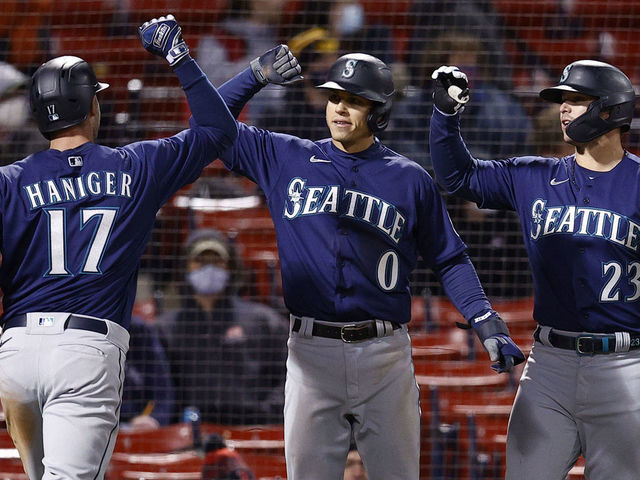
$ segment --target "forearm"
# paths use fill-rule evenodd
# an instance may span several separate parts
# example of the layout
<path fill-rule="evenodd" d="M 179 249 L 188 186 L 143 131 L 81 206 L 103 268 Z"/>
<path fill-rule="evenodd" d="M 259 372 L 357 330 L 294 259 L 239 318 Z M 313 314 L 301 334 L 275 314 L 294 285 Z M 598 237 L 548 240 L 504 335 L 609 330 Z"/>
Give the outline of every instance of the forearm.
<path fill-rule="evenodd" d="M 476 165 L 476 161 L 467 149 L 460 132 L 460 113 L 448 116 L 441 113 L 434 108 L 430 125 L 430 151 L 437 182 L 442 187 L 449 193 L 454 193 L 469 199 L 473 199 L 468 189 L 472 172 Z"/>
<path fill-rule="evenodd" d="M 190 59 L 179 64 L 174 71 L 181 83 L 188 101 L 193 119 L 197 125 L 204 127 L 210 127 L 222 130 L 230 138 L 234 140 L 237 136 L 237 127 L 235 121 L 221 96 L 202 71 L 194 59 Z"/>
<path fill-rule="evenodd" d="M 468 322 L 479 315 L 492 310 L 490 303 L 481 285 L 475 269 L 466 253 L 462 253 L 448 262 L 439 266 L 436 271 L 447 295 L 457 309 L 464 317 Z"/>
<path fill-rule="evenodd" d="M 219 92 L 234 117 L 237 118 L 246 104 L 255 94 L 261 90 L 264 85 L 257 80 L 250 67 L 247 68 L 225 83 L 219 88 Z"/>

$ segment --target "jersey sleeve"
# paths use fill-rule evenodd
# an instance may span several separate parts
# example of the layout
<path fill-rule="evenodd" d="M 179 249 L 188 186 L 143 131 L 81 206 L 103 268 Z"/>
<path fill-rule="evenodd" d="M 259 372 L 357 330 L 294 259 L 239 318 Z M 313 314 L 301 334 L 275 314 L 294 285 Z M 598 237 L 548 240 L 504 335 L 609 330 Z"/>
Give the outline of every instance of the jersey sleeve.
<path fill-rule="evenodd" d="M 237 122 L 239 133 L 237 142 L 220 157 L 228 169 L 247 177 L 256 183 L 266 192 L 270 190 L 270 186 L 279 173 L 277 150 L 276 146 L 279 141 L 286 141 L 287 135 L 282 135 Z M 250 68 L 247 68 L 221 86 L 220 93 L 233 115 L 237 117 L 246 104 L 263 86 L 256 79 Z"/>
<path fill-rule="evenodd" d="M 453 226 L 442 197 L 438 191 L 434 182 L 427 173 L 423 172 L 424 178 L 417 203 L 418 207 L 418 250 L 425 261 L 433 270 L 437 266 L 455 257 L 466 250 L 466 246 L 458 235 Z"/>
<path fill-rule="evenodd" d="M 514 159 L 504 160 L 481 160 L 473 158 L 466 147 L 460 133 L 460 114 L 449 116 L 443 114 L 434 108 L 430 128 L 430 150 L 437 181 L 446 191 L 477 203 L 481 208 L 510 209 L 515 209 L 515 200 L 513 171 Z"/>
<path fill-rule="evenodd" d="M 259 185 L 266 194 L 271 191 L 282 170 L 282 161 L 286 161 L 287 156 L 283 153 L 286 149 L 287 144 L 295 142 L 296 138 L 289 135 L 276 133 L 261 129 L 238 122 L 239 136 L 233 147 L 224 152 L 220 158 L 228 169 L 247 177 Z"/>
<path fill-rule="evenodd" d="M 203 168 L 220 156 L 222 152 L 231 146 L 237 136 L 237 125 L 222 98 L 194 61 L 190 60 L 176 69 L 176 73 L 181 82 L 191 109 L 190 128 L 168 138 L 158 140 L 139 142 L 122 148 L 142 163 L 142 170 L 147 173 L 147 178 L 157 186 L 159 206 L 166 202 L 174 193 L 184 186 L 195 181 L 201 173 Z"/>

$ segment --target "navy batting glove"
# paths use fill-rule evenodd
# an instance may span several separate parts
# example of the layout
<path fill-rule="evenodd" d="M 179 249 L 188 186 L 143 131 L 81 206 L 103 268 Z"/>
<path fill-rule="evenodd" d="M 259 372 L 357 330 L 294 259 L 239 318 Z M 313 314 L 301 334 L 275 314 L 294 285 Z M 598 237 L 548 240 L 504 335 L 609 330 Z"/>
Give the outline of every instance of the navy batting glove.
<path fill-rule="evenodd" d="M 514 366 L 524 362 L 525 358 L 523 353 L 513 341 L 509 335 L 499 334 L 485 340 L 483 344 L 490 357 L 491 361 L 498 362 L 491 365 L 492 369 L 499 373 L 509 372 Z"/>
<path fill-rule="evenodd" d="M 181 28 L 178 24 L 173 15 L 170 14 L 165 17 L 155 18 L 141 25 L 138 30 L 143 47 L 152 54 L 163 57 L 167 60 L 170 66 L 175 67 L 179 62 L 187 57 L 189 53 L 189 49 L 183 39 Z"/>
<path fill-rule="evenodd" d="M 499 373 L 509 372 L 514 366 L 524 362 L 525 356 L 511 338 L 506 324 L 497 313 L 490 311 L 482 315 L 475 318 L 471 321 L 471 325 L 482 343 L 492 362 L 496 362 L 490 367 L 494 370 Z"/>
<path fill-rule="evenodd" d="M 296 58 L 290 51 L 287 45 L 282 44 L 269 50 L 259 57 L 251 61 L 250 66 L 257 80 L 264 85 L 271 83 L 279 85 L 287 85 L 302 80 L 301 72 L 301 68 Z"/>
<path fill-rule="evenodd" d="M 432 78 L 434 81 L 434 89 L 433 96 L 434 104 L 439 111 L 448 115 L 454 115 L 470 100 L 468 81 L 466 75 L 455 66 L 442 66 L 432 73 Z"/>

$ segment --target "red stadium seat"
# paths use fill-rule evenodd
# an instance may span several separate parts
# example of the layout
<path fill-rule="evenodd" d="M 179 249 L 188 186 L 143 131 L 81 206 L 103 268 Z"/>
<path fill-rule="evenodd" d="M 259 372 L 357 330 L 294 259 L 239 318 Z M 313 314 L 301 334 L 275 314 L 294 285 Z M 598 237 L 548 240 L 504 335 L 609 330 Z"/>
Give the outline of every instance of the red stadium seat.
<path fill-rule="evenodd" d="M 468 336 L 466 331 L 454 327 L 434 332 L 415 334 L 417 333 L 411 333 L 412 349 L 412 355 L 415 363 L 424 361 L 429 362 L 440 360 L 461 360 L 466 359 L 469 354 Z"/>
<path fill-rule="evenodd" d="M 640 27 L 640 3 L 636 2 L 630 2 L 626 0 L 575 0 L 570 3 L 570 14 L 581 19 L 585 27 L 591 29 L 606 29 L 611 31 L 636 30 Z"/>
<path fill-rule="evenodd" d="M 121 452 L 130 454 L 151 453 L 167 453 L 190 448 L 193 444 L 192 427 L 186 423 L 178 423 L 152 430 L 137 430 L 131 431 L 121 430 L 118 435 L 115 448 L 115 452 Z"/>
<path fill-rule="evenodd" d="M 493 0 L 493 5 L 495 9 L 503 18 L 508 26 L 527 26 L 544 25 L 547 17 L 558 12 L 558 2 L 555 0 L 522 0 L 518 1 L 508 0 Z"/>
<path fill-rule="evenodd" d="M 5 449 L 14 448 L 14 443 L 5 427 L 4 427 L 0 429 L 0 448 Z"/>
<path fill-rule="evenodd" d="M 4 471 L 0 466 L 0 479 L 5 480 L 29 480 L 28 476 L 23 472 L 23 473 L 8 471 Z"/>
<path fill-rule="evenodd" d="M 201 480 L 203 474 L 199 471 L 189 472 L 163 472 L 132 470 L 124 470 L 119 478 L 123 480 Z M 108 477 L 107 480 L 111 480 Z"/>
<path fill-rule="evenodd" d="M 604 60 L 615 65 L 624 71 L 635 85 L 640 79 L 640 40 L 635 30 L 624 30 L 622 31 L 615 31 L 611 32 L 613 43 L 612 47 L 613 53 L 613 57 Z"/>
<path fill-rule="evenodd" d="M 430 387 L 436 387 L 442 390 L 499 391 L 505 389 L 509 383 L 509 375 L 499 375 L 491 369 L 488 361 L 452 361 L 430 362 L 419 362 L 415 364 L 416 378 L 418 384 L 423 392 L 428 392 Z"/>
<path fill-rule="evenodd" d="M 283 441 L 284 435 L 284 424 L 245 425 L 229 425 L 209 423 L 203 423 L 201 428 L 204 434 L 219 433 L 225 440 L 244 441 Z"/>
<path fill-rule="evenodd" d="M 586 478 L 584 474 L 585 469 L 585 465 L 584 458 L 581 456 L 576 463 L 569 472 L 565 480 L 585 480 Z"/>
<path fill-rule="evenodd" d="M 109 25 L 114 19 L 115 14 L 118 12 L 117 3 L 113 1 L 103 0 L 57 0 L 51 3 L 50 13 L 52 25 L 81 25 L 102 26 Z"/>
<path fill-rule="evenodd" d="M 185 32 L 189 32 L 189 35 L 194 35 L 198 32 L 206 31 L 211 28 L 212 24 L 221 20 L 227 12 L 228 0 L 209 0 L 205 2 L 201 0 L 130 0 L 131 21 L 135 24 L 140 24 L 153 18 L 170 13 L 174 15 L 183 28 Z"/>
<path fill-rule="evenodd" d="M 256 478 L 262 480 L 269 480 L 286 479 L 286 464 L 283 456 L 269 455 L 257 453 L 242 452 L 242 457 L 253 472 Z"/>
<path fill-rule="evenodd" d="M 129 478 L 168 478 L 167 473 L 185 474 L 188 476 L 175 476 L 170 478 L 194 478 L 188 474 L 196 474 L 201 475 L 203 463 L 203 459 L 196 451 L 188 451 L 177 453 L 154 453 L 134 454 L 119 452 L 113 454 L 106 476 L 107 480 L 119 480 Z M 140 472 L 144 472 L 144 475 L 133 477 L 130 476 L 132 471 Z M 146 475 L 150 473 L 158 473 L 163 475 L 160 477 Z"/>

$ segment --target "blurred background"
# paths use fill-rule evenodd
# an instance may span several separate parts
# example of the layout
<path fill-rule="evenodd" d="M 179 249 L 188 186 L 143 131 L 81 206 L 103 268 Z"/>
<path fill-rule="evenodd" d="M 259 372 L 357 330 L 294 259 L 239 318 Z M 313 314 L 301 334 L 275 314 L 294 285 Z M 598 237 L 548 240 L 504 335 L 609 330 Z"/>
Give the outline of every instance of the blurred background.
<path fill-rule="evenodd" d="M 0 165 L 6 165 L 48 146 L 29 118 L 25 94 L 30 76 L 41 63 L 58 55 L 78 55 L 91 63 L 100 81 L 112 84 L 100 97 L 103 121 L 98 141 L 111 147 L 173 134 L 187 127 L 189 113 L 180 84 L 167 66 L 140 47 L 136 27 L 151 18 L 173 12 L 193 55 L 216 87 L 245 68 L 251 60 L 278 43 L 287 43 L 302 65 L 305 80 L 288 88 L 269 85 L 241 112 L 242 122 L 315 140 L 326 137 L 323 96 L 314 89 L 338 55 L 356 50 L 376 55 L 392 67 L 397 92 L 390 124 L 379 139 L 432 172 L 427 139 L 431 112 L 431 72 L 440 65 L 456 65 L 468 75 L 473 96 L 462 117 L 464 137 L 473 156 L 498 159 L 527 154 L 562 156 L 572 153 L 562 142 L 557 107 L 541 101 L 538 91 L 557 82 L 565 65 L 587 57 L 618 65 L 637 86 L 640 74 L 640 2 L 605 0 L 3 0 L 0 21 Z M 213 162 L 198 181 L 182 190 L 162 208 L 141 265 L 120 437 L 108 478 L 286 478 L 282 449 L 282 392 L 288 321 L 282 300 L 275 232 L 261 192 L 252 182 L 229 173 L 218 160 Z M 411 326 L 416 370 L 423 403 L 422 479 L 502 479 L 506 422 L 520 371 L 510 377 L 493 375 L 479 343 L 453 325 L 461 318 L 445 298 L 434 275 L 420 264 L 412 278 L 413 305 Z M 473 204 L 445 196 L 454 225 L 464 241 L 490 299 L 505 318 L 516 340 L 527 352 L 532 342 L 532 283 L 517 218 L 511 212 L 480 210 Z M 0 433 L 0 478 L 25 478 L 4 428 Z M 623 140 L 628 151 L 640 152 L 640 126 L 636 120 Z M 568 478 L 583 478 L 580 461 Z"/>

